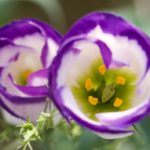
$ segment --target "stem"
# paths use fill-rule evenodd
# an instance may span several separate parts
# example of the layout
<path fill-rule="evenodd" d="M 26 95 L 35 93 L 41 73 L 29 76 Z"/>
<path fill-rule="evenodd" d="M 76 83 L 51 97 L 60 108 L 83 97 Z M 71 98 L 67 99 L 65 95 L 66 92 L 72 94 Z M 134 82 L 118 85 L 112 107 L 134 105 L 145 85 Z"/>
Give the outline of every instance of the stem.
<path fill-rule="evenodd" d="M 50 100 L 46 99 L 46 104 L 44 110 L 44 112 L 46 112 L 49 105 L 49 101 Z"/>
<path fill-rule="evenodd" d="M 138 134 L 143 137 L 144 137 L 143 133 L 140 131 L 138 127 L 134 124 L 133 127 Z"/>
<path fill-rule="evenodd" d="M 29 141 L 28 144 L 27 144 L 30 150 L 34 150 L 33 149 L 31 145 Z"/>
<path fill-rule="evenodd" d="M 26 150 L 27 146 L 27 144 L 25 144 L 23 148 L 23 150 Z"/>

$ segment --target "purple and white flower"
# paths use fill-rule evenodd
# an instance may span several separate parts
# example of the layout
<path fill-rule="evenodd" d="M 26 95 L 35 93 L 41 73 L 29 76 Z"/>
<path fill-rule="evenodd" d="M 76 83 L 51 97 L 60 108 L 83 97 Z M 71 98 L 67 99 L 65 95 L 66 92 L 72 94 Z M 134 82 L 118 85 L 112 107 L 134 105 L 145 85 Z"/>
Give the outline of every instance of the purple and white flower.
<path fill-rule="evenodd" d="M 49 80 L 50 92 L 55 104 L 67 120 L 73 119 L 74 120 L 81 125 L 89 129 L 100 136 L 109 139 L 125 137 L 133 134 L 131 126 L 141 119 L 150 112 L 150 40 L 148 36 L 136 27 L 120 17 L 109 13 L 94 12 L 80 19 L 70 30 L 64 37 L 59 53 L 55 58 L 51 66 Z"/>
<path fill-rule="evenodd" d="M 3 112 L 4 116 L 8 121 L 12 123 L 16 123 L 16 119 L 14 117 L 25 119 L 29 116 L 31 121 L 35 121 L 41 112 L 44 111 L 45 104 L 48 94 L 47 82 L 48 83 L 47 77 L 48 73 L 48 69 L 53 59 L 56 55 L 58 50 L 61 37 L 55 30 L 48 25 L 40 21 L 33 19 L 26 19 L 14 22 L 13 22 L 1 28 L 0 29 L 0 106 L 7 111 Z"/>

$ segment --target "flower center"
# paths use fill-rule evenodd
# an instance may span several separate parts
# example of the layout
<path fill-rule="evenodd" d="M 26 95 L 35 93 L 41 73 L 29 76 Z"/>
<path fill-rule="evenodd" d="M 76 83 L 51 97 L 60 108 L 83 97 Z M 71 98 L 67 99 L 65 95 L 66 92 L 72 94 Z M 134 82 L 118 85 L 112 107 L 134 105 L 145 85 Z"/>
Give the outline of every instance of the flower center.
<path fill-rule="evenodd" d="M 28 79 L 31 74 L 36 72 L 41 69 L 42 69 L 42 64 L 38 53 L 34 51 L 33 52 L 25 51 L 21 53 L 19 53 L 19 56 L 16 61 L 13 62 L 9 64 L 7 68 L 7 72 L 9 72 L 16 83 L 20 85 L 27 85 Z"/>
<path fill-rule="evenodd" d="M 18 84 L 22 85 L 26 85 L 27 84 L 27 80 L 29 76 L 33 71 L 31 69 L 27 69 L 21 72 L 17 81 Z"/>
<path fill-rule="evenodd" d="M 98 60 L 98 61 L 94 62 L 91 68 L 88 69 L 84 74 L 84 75 L 78 77 L 77 84 L 72 86 L 71 88 L 74 96 L 78 103 L 79 107 L 81 107 L 81 110 L 85 113 L 90 117 L 94 119 L 95 119 L 95 115 L 96 113 L 105 112 L 111 112 L 120 111 L 128 109 L 132 104 L 132 100 L 135 95 L 136 88 L 134 84 L 136 78 L 135 74 L 130 71 L 126 68 L 124 67 L 112 69 L 113 68 L 107 69 L 106 67 L 102 62 Z"/>
<path fill-rule="evenodd" d="M 89 93 L 90 97 L 89 95 L 88 100 L 90 104 L 95 106 L 96 105 L 100 104 L 101 103 L 105 103 L 111 100 L 112 98 L 115 94 L 115 92 L 117 88 L 117 86 L 124 86 L 126 82 L 126 79 L 122 76 L 117 76 L 115 81 L 111 83 L 110 83 L 107 85 L 101 86 L 101 85 L 96 89 L 93 91 L 96 93 L 98 93 L 98 95 L 97 94 L 93 94 L 98 96 L 96 97 L 94 97 Z M 102 79 L 106 84 L 105 78 L 105 74 L 107 70 L 105 65 L 103 64 L 98 67 L 98 71 L 100 74 Z M 87 78 L 85 81 L 85 88 L 87 92 L 92 91 L 93 89 L 93 83 L 91 79 L 92 78 Z M 120 107 L 123 103 L 123 99 L 119 98 L 115 98 L 113 101 L 113 106 L 116 107 Z"/>

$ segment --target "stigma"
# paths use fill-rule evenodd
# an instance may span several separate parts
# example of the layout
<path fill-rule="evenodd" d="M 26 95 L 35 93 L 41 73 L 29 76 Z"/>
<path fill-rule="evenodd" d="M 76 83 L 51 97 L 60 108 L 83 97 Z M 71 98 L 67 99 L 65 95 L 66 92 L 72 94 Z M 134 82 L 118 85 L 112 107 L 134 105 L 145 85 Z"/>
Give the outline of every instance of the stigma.
<path fill-rule="evenodd" d="M 31 69 L 27 69 L 23 71 L 22 71 L 20 75 L 19 76 L 18 80 L 18 84 L 22 85 L 26 85 L 27 83 L 28 78 L 32 72 L 32 70 Z"/>
<path fill-rule="evenodd" d="M 98 98 L 91 96 L 89 96 L 88 99 L 89 103 L 94 106 L 98 104 Z"/>
<path fill-rule="evenodd" d="M 106 71 L 106 66 L 103 64 L 99 66 L 98 70 L 101 75 L 104 75 Z"/>
<path fill-rule="evenodd" d="M 27 79 L 31 73 L 32 71 L 30 69 L 26 69 L 28 70 L 23 71 L 22 76 L 24 79 Z"/>
<path fill-rule="evenodd" d="M 122 99 L 117 97 L 114 102 L 113 105 L 115 107 L 119 107 L 123 104 L 123 100 Z"/>
<path fill-rule="evenodd" d="M 124 85 L 126 83 L 126 79 L 125 78 L 121 76 L 117 76 L 116 80 L 116 84 L 120 85 Z"/>
<path fill-rule="evenodd" d="M 93 84 L 91 79 L 89 78 L 87 78 L 85 82 L 85 87 L 87 91 L 89 91 L 93 88 Z"/>

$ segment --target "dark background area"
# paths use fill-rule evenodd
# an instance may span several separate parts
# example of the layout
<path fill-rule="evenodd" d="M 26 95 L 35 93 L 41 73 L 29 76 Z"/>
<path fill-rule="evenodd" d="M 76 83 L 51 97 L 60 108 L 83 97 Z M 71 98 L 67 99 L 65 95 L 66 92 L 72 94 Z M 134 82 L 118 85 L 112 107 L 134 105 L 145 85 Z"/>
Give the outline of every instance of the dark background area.
<path fill-rule="evenodd" d="M 149 4 L 150 6 L 150 4 L 149 0 L 0 0 L 0 24 L 2 25 L 7 23 L 13 20 L 25 18 L 36 18 L 47 22 L 56 28 L 62 33 L 65 33 L 70 26 L 78 19 L 82 16 L 90 12 L 95 11 L 111 11 L 115 12 L 131 21 L 146 30 L 145 26 L 149 25 L 149 22 L 147 18 L 150 11 L 148 5 Z"/>
<path fill-rule="evenodd" d="M 68 30 L 74 22 L 87 13 L 94 11 L 110 11 L 118 14 L 124 17 L 131 22 L 135 24 L 148 34 L 150 35 L 150 18 L 149 20 L 150 12 L 150 0 L 0 0 L 0 27 L 14 20 L 26 18 L 36 18 L 44 21 L 55 27 L 59 31 L 63 34 Z M 81 136 L 73 141 L 69 138 L 65 136 L 61 130 L 56 130 L 51 136 L 55 136 L 55 140 L 59 143 L 51 144 L 49 141 L 47 146 L 43 146 L 42 142 L 33 143 L 34 150 L 46 150 L 50 149 L 55 150 L 101 150 L 150 150 L 150 118 L 147 117 L 137 125 L 138 128 L 142 134 L 136 131 L 135 130 L 135 135 L 130 137 L 119 140 L 104 140 L 100 138 L 94 134 L 84 129 L 83 130 Z M 1 115 L 0 124 L 0 150 L 12 150 L 16 149 L 18 142 L 12 135 L 12 130 L 10 130 L 9 137 L 14 139 L 13 140 L 9 139 L 5 142 L 2 141 L 2 135 L 3 131 L 8 130 L 13 127 L 4 122 Z"/>

